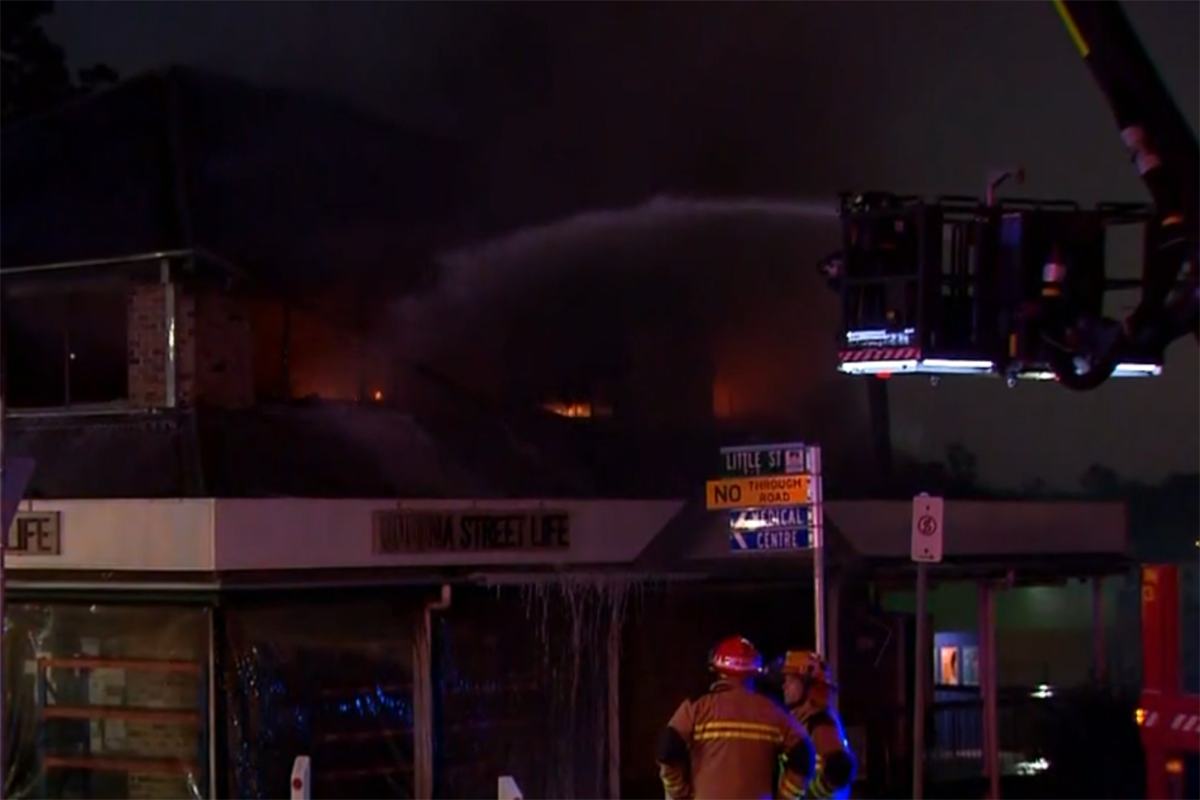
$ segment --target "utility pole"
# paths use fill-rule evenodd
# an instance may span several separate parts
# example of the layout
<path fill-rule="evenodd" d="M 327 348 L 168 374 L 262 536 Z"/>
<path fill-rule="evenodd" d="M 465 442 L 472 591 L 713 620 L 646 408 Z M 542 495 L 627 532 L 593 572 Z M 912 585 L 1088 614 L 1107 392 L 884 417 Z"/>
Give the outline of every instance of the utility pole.
<path fill-rule="evenodd" d="M 894 464 L 890 418 L 890 405 L 888 387 L 888 381 L 882 378 L 869 378 L 867 382 L 867 396 L 872 438 L 875 453 L 876 465 L 881 477 L 888 483 L 892 477 Z"/>
<path fill-rule="evenodd" d="M 0 606 L 0 800 L 7 796 L 8 760 L 7 756 L 10 748 L 7 726 L 9 711 L 7 699 L 7 665 L 8 651 L 5 645 L 6 613 L 6 560 L 9 528 L 15 515 L 15 503 L 12 512 L 9 511 L 9 493 L 14 489 L 9 488 L 10 476 L 6 474 L 6 462 L 5 435 L 7 383 L 8 372 L 2 331 L 0 334 L 0 528 Z M 3 320 L 3 285 L 0 279 L 0 320 Z"/>

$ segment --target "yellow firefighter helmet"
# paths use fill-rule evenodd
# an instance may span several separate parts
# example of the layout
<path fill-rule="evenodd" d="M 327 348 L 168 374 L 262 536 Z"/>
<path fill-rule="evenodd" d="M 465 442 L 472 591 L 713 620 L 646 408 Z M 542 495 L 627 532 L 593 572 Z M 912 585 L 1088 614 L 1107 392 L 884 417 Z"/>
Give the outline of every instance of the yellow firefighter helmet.
<path fill-rule="evenodd" d="M 781 671 L 784 676 L 791 675 L 799 677 L 808 685 L 822 685 L 836 692 L 837 686 L 827 664 L 822 656 L 817 651 L 804 651 L 787 651 L 784 656 Z"/>

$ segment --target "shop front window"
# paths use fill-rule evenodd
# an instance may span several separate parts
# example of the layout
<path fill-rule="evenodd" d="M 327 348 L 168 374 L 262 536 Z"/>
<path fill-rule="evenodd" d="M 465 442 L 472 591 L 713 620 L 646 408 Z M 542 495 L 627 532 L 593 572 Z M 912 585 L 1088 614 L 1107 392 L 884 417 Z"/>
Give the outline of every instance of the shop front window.
<path fill-rule="evenodd" d="M 415 798 L 413 616 L 406 605 L 383 601 L 229 605 L 225 610 L 225 638 L 221 652 L 225 739 L 229 760 L 223 796 L 268 799 L 287 795 L 294 758 L 299 754 L 311 756 L 313 795 L 323 798 Z"/>
<path fill-rule="evenodd" d="M 204 609 L 171 607 L 131 607 L 61 604 L 17 604 L 8 607 L 5 622 L 5 689 L 10 761 L 6 790 L 11 798 L 129 798 L 133 800 L 208 797 L 208 619 Z"/>

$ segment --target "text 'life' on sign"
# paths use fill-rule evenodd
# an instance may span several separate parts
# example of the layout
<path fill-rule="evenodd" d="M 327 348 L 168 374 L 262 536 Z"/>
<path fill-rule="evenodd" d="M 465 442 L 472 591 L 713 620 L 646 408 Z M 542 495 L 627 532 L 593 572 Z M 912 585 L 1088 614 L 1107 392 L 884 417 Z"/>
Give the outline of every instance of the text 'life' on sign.
<path fill-rule="evenodd" d="M 62 554 L 62 514 L 58 511 L 40 511 L 38 512 L 17 512 L 7 532 L 6 551 L 9 556 L 56 556 Z"/>
<path fill-rule="evenodd" d="M 802 505 L 810 503 L 810 477 L 806 475 L 778 476 L 716 480 L 708 481 L 706 485 L 706 507 L 710 510 Z"/>

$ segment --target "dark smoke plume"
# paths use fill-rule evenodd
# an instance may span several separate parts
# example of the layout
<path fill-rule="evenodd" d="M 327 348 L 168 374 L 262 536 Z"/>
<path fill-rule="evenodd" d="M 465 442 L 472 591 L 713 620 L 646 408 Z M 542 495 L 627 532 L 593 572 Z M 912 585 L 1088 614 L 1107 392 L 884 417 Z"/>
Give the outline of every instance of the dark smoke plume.
<path fill-rule="evenodd" d="M 407 297 L 395 306 L 393 336 L 401 360 L 432 365 L 458 383 L 500 402 L 505 398 L 551 399 L 567 381 L 610 372 L 639 383 L 638 391 L 670 398 L 692 390 L 709 392 L 698 406 L 714 407 L 714 382 L 720 405 L 737 418 L 758 420 L 768 426 L 858 447 L 867 439 L 862 384 L 837 378 L 834 356 L 838 304 L 812 268 L 818 256 L 836 246 L 838 232 L 831 207 L 819 204 L 757 201 L 704 201 L 662 198 L 627 210 L 588 213 L 443 256 L 440 282 L 434 291 Z M 704 363 L 709 362 L 709 384 L 702 389 L 694 376 L 704 374 Z"/>

